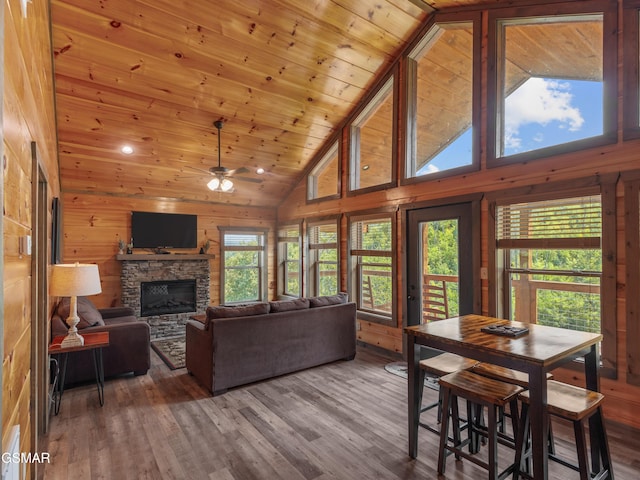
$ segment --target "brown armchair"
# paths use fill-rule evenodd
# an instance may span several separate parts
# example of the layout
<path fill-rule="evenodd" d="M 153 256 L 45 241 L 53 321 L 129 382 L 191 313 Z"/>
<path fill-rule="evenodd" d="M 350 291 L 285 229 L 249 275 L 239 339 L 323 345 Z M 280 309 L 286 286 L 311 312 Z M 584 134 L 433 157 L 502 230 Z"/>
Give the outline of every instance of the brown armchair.
<path fill-rule="evenodd" d="M 146 374 L 150 366 L 150 329 L 147 323 L 136 318 L 132 309 L 127 307 L 120 307 L 101 309 L 97 309 L 87 297 L 78 297 L 77 303 L 78 314 L 80 321 L 77 327 L 80 334 L 109 331 L 110 346 L 103 349 L 104 377 L 109 377 L 132 372 L 136 375 Z M 90 351 L 80 351 L 69 357 L 66 373 L 66 385 L 82 382 L 95 380 L 95 374 L 92 356 Z M 60 335 L 66 335 L 68 328 L 65 321 L 69 314 L 69 298 L 63 298 L 55 307 L 51 322 L 51 338 Z"/>

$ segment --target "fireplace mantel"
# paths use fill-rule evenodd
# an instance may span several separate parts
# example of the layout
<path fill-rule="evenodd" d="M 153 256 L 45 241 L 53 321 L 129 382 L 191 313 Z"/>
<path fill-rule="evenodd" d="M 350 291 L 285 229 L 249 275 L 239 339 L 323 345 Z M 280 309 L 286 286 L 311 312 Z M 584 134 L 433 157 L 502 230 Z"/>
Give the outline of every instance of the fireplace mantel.
<path fill-rule="evenodd" d="M 209 260 L 215 258 L 215 254 L 117 254 L 116 259 L 120 261 L 140 261 L 157 260 L 172 261 L 195 260 Z"/>

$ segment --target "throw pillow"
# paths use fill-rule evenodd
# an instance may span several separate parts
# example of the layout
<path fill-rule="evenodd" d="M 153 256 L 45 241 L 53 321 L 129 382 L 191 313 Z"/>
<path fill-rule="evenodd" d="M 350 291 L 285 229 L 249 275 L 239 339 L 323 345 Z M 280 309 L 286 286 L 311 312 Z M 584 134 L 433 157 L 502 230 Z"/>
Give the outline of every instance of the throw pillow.
<path fill-rule="evenodd" d="M 341 292 L 336 295 L 313 297 L 309 298 L 310 307 L 319 307 L 347 303 L 348 299 L 348 294 L 344 292 Z"/>
<path fill-rule="evenodd" d="M 207 319 L 222 318 L 229 318 L 247 316 L 260 315 L 269 313 L 270 309 L 269 303 L 254 303 L 256 304 L 232 306 L 209 306 L 206 311 Z"/>
<path fill-rule="evenodd" d="M 270 311 L 274 313 L 290 311 L 308 309 L 310 305 L 309 299 L 305 298 L 297 298 L 291 300 L 273 301 L 269 302 L 270 306 Z"/>
<path fill-rule="evenodd" d="M 77 312 L 80 319 L 76 329 L 80 330 L 88 327 L 97 326 L 104 326 L 105 324 L 99 311 L 87 297 L 77 297 Z M 70 312 L 70 297 L 64 297 L 58 305 L 56 313 L 66 322 Z"/>

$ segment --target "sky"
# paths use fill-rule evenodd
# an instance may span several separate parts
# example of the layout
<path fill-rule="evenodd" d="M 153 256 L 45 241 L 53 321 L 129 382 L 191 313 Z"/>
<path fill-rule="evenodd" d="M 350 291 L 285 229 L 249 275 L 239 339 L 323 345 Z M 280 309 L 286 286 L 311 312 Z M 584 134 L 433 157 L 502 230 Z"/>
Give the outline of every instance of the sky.
<path fill-rule="evenodd" d="M 602 112 L 603 106 L 602 82 L 542 78 L 532 77 L 524 83 L 507 98 L 505 104 L 505 123 L 504 156 L 535 150 L 550 146 L 600 135 L 604 132 Z M 472 138 L 470 128 L 417 173 L 421 175 L 470 164 L 471 160 Z"/>

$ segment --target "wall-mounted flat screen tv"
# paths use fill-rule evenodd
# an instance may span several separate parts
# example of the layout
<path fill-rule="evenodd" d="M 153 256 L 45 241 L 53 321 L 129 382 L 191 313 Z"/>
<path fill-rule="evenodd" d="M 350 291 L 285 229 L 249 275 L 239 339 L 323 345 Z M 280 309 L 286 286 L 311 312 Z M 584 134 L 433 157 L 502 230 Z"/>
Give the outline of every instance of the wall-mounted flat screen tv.
<path fill-rule="evenodd" d="M 185 214 L 178 214 L 147 212 L 133 211 L 131 224 L 132 228 L 133 248 L 197 248 L 197 215 Z"/>

